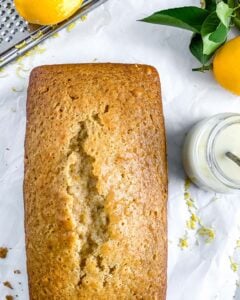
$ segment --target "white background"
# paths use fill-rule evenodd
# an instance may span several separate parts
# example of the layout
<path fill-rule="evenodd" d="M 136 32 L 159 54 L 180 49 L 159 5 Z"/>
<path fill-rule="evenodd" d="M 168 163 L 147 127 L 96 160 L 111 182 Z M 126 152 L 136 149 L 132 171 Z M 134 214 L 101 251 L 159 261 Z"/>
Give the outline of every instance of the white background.
<path fill-rule="evenodd" d="M 182 0 L 110 0 L 89 15 L 86 21 L 79 21 L 72 30 L 63 30 L 58 37 L 51 38 L 23 59 L 8 66 L 0 71 L 0 245 L 10 248 L 8 258 L 0 261 L 0 300 L 7 294 L 18 295 L 20 300 L 28 300 L 28 295 L 24 246 L 24 225 L 22 192 L 26 94 L 29 72 L 33 67 L 43 64 L 89 62 L 118 62 L 141 63 L 154 65 L 160 73 L 168 142 L 169 176 L 169 249 L 168 272 L 168 300 L 223 300 L 240 299 L 237 287 L 238 274 L 231 269 L 229 256 L 237 263 L 240 250 L 235 249 L 236 242 L 240 237 L 240 196 L 226 196 L 207 193 L 191 186 L 190 192 L 197 206 L 196 212 L 206 227 L 213 228 L 216 238 L 210 243 L 206 243 L 204 238 L 200 237 L 196 230 L 187 230 L 186 223 L 190 216 L 184 197 L 184 186 L 185 176 L 181 161 L 181 147 L 186 133 L 196 121 L 220 112 L 240 112 L 240 98 L 232 95 L 218 86 L 210 73 L 203 74 L 191 72 L 191 68 L 198 66 L 198 62 L 189 53 L 188 48 L 191 32 L 138 22 L 135 21 L 157 10 L 170 7 L 188 5 L 199 5 L 198 1 Z M 182 250 L 179 246 L 179 239 L 187 233 L 189 248 Z M 14 287 L 13 292 L 1 284 L 6 280 L 10 281 Z M 21 269 L 21 274 L 17 275 L 12 272 L 16 269 Z"/>

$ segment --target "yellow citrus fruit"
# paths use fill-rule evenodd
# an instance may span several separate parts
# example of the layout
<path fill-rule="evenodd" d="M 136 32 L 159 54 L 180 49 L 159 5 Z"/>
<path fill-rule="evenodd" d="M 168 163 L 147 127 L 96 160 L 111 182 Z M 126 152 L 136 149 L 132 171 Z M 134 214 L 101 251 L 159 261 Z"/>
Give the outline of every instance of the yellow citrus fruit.
<path fill-rule="evenodd" d="M 26 20 L 30 23 L 42 25 L 53 25 L 58 23 L 66 19 L 76 12 L 80 7 L 83 1 L 84 0 L 40 0 L 42 1 L 36 0 L 14 0 L 16 8 L 20 15 Z"/>
<path fill-rule="evenodd" d="M 215 56 L 213 60 L 213 72 L 216 80 L 221 86 L 235 94 L 240 95 L 240 36 L 229 41 L 225 44 L 217 51 Z"/>

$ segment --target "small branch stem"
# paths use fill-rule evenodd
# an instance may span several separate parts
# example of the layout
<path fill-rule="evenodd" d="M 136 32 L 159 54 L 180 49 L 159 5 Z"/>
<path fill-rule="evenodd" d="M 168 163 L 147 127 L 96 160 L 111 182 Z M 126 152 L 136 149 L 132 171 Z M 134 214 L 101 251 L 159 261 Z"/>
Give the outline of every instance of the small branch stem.
<path fill-rule="evenodd" d="M 208 71 L 212 69 L 212 64 L 208 65 L 204 65 L 198 68 L 191 69 L 193 70 L 191 71 L 196 71 L 203 72 Z"/>

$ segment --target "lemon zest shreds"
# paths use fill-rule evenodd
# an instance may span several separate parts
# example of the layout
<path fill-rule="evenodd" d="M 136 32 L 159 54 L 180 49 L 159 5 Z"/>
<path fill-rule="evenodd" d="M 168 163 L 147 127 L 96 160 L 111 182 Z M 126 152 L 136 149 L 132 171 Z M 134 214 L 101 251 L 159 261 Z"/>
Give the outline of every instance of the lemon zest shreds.
<path fill-rule="evenodd" d="M 188 192 L 184 192 L 184 199 L 186 200 L 190 199 L 190 193 Z"/>
<path fill-rule="evenodd" d="M 57 32 L 55 33 L 50 37 L 55 38 L 59 37 L 59 33 Z"/>
<path fill-rule="evenodd" d="M 181 249 L 185 249 L 189 247 L 188 240 L 185 236 L 184 238 L 180 238 L 179 240 L 179 244 L 178 245 Z"/>
<path fill-rule="evenodd" d="M 189 190 L 189 189 L 191 185 L 191 181 L 188 177 L 185 181 L 184 188 L 185 191 Z"/>
<path fill-rule="evenodd" d="M 197 208 L 194 201 L 191 196 L 190 192 L 189 191 L 191 184 L 191 183 L 190 179 L 186 179 L 185 181 L 184 188 L 184 199 L 186 202 L 186 204 L 188 207 L 189 212 L 191 213 L 191 208 L 195 208 L 195 209 Z"/>
<path fill-rule="evenodd" d="M 188 199 L 186 202 L 186 206 L 187 205 L 189 209 L 192 208 L 196 208 L 196 207 L 193 200 L 192 199 Z"/>
<path fill-rule="evenodd" d="M 8 76 L 7 72 L 6 74 L 5 72 L 4 74 L 5 70 L 4 68 L 0 68 L 0 78 L 4 78 Z"/>
<path fill-rule="evenodd" d="M 20 56 L 16 59 L 17 63 L 22 64 L 22 62 L 25 56 L 25 54 L 21 55 L 23 56 Z"/>
<path fill-rule="evenodd" d="M 205 242 L 207 243 L 211 243 L 215 238 L 215 230 L 213 228 L 209 228 L 202 226 L 197 232 L 200 236 L 205 237 Z"/>
<path fill-rule="evenodd" d="M 240 248 L 240 240 L 237 240 L 236 243 L 236 248 Z"/>
<path fill-rule="evenodd" d="M 16 93 L 19 93 L 24 91 L 24 90 L 23 86 L 21 89 L 18 89 L 14 87 L 12 87 L 12 91 Z"/>
<path fill-rule="evenodd" d="M 28 51 L 20 57 L 17 60 L 17 61 L 21 66 L 23 59 L 24 61 L 24 58 L 33 56 L 33 55 L 37 54 L 41 54 L 45 52 L 46 50 L 46 48 L 42 47 L 41 47 L 38 45 L 36 46 L 32 49 Z"/>
<path fill-rule="evenodd" d="M 26 77 L 22 75 L 22 72 L 25 72 L 20 68 L 22 67 L 17 67 L 16 71 L 16 75 L 20 78 L 22 79 L 26 79 Z"/>
<path fill-rule="evenodd" d="M 36 33 L 38 34 L 33 35 L 32 38 L 34 40 L 35 40 L 43 36 L 43 32 L 40 30 Z"/>
<path fill-rule="evenodd" d="M 27 68 L 23 65 L 25 64 L 19 63 L 19 67 L 21 70 L 21 71 L 25 72 L 29 72 L 30 70 L 30 68 Z"/>
<path fill-rule="evenodd" d="M 206 227 L 203 223 L 198 215 L 199 211 L 195 201 L 191 195 L 190 186 L 191 188 L 191 183 L 190 179 L 186 179 L 184 185 L 184 198 L 189 214 L 189 218 L 186 222 L 186 228 L 187 230 L 185 236 L 179 239 L 179 241 L 178 245 L 181 249 L 185 249 L 189 247 L 188 236 L 188 230 L 192 230 L 196 234 L 202 237 L 206 244 L 207 243 L 211 243 L 215 238 L 216 234 L 214 229 L 210 227 Z M 198 246 L 198 239 L 196 239 L 196 243 Z"/>
<path fill-rule="evenodd" d="M 200 220 L 199 219 L 197 215 L 193 213 L 190 218 L 187 222 L 187 228 L 192 230 L 196 229 L 196 227 Z"/>
<path fill-rule="evenodd" d="M 232 257 L 229 257 L 230 262 L 230 266 L 233 272 L 237 272 L 239 268 L 239 265 L 235 262 L 234 261 Z"/>
<path fill-rule="evenodd" d="M 27 52 L 22 56 L 25 57 L 29 57 L 35 54 L 41 54 L 45 52 L 46 50 L 46 48 L 42 48 L 39 46 L 34 47 L 32 50 L 31 50 Z"/>
<path fill-rule="evenodd" d="M 206 239 L 204 239 L 206 243 L 211 243 L 215 238 L 216 233 L 214 229 L 205 226 L 197 214 L 198 214 L 198 209 L 196 204 L 190 193 L 191 182 L 189 178 L 188 177 L 185 181 L 184 186 L 184 199 L 186 203 L 188 210 L 190 214 L 190 218 L 186 221 L 186 225 L 187 229 L 192 230 L 196 230 L 196 233 L 200 236 L 204 237 Z"/>
<path fill-rule="evenodd" d="M 192 230 L 196 229 L 196 224 L 194 221 L 193 223 L 191 219 L 189 220 L 188 220 L 186 224 L 188 229 Z"/>
<path fill-rule="evenodd" d="M 69 32 L 73 30 L 76 26 L 77 25 L 76 22 L 74 22 L 70 24 L 67 26 L 67 32 Z"/>
<path fill-rule="evenodd" d="M 15 45 L 16 50 L 17 49 L 21 49 L 25 47 L 26 45 L 26 41 L 23 41 L 23 42 L 17 45 Z"/>
<path fill-rule="evenodd" d="M 87 15 L 83 15 L 83 17 L 82 15 L 80 19 L 82 20 L 80 21 L 84 21 L 83 22 L 87 20 Z"/>
<path fill-rule="evenodd" d="M 195 222 L 199 222 L 199 217 L 197 215 L 193 214 L 191 216 L 191 220 Z"/>
<path fill-rule="evenodd" d="M 35 54 L 41 54 L 45 52 L 46 50 L 46 48 L 42 47 L 40 47 L 39 45 L 35 47 L 31 50 L 26 53 L 26 56 L 31 56 Z"/>

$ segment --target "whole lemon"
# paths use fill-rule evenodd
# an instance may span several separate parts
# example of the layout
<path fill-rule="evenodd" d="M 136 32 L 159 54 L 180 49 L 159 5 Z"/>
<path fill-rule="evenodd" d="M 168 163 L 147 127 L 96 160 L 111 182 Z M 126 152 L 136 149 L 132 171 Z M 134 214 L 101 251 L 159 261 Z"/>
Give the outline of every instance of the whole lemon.
<path fill-rule="evenodd" d="M 240 95 L 240 36 L 229 41 L 225 44 L 217 51 L 215 56 L 213 60 L 213 72 L 216 80 L 221 86 L 235 94 Z"/>
<path fill-rule="evenodd" d="M 84 0 L 40 0 L 42 1 L 36 0 L 14 0 L 15 6 L 20 15 L 26 20 L 30 23 L 42 25 L 53 25 L 58 23 L 66 19 L 76 12 L 80 7 L 83 1 Z"/>

